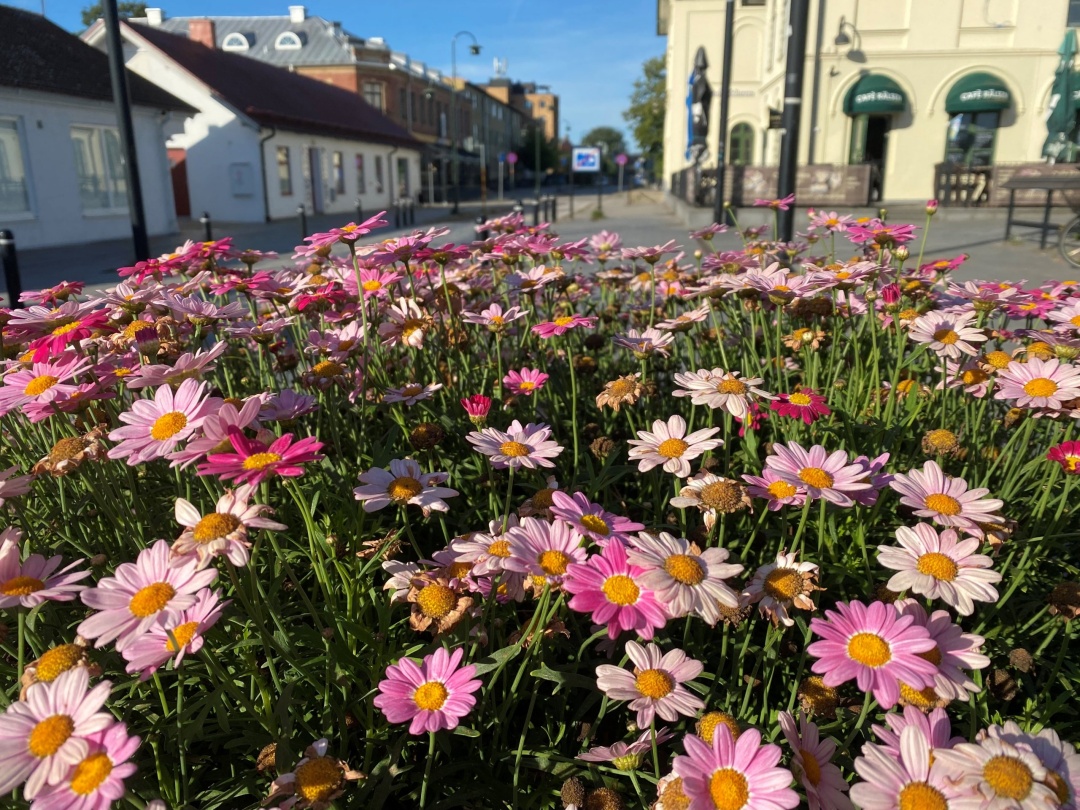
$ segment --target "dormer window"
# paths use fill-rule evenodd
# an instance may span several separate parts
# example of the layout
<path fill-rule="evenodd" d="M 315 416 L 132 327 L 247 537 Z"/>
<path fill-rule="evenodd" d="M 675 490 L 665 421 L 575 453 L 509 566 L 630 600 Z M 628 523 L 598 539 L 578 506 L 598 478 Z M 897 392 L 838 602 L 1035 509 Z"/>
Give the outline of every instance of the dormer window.
<path fill-rule="evenodd" d="M 244 34 L 234 32 L 227 35 L 222 42 L 222 49 L 228 51 L 244 51 L 248 50 L 250 46 L 250 42 Z"/>
<path fill-rule="evenodd" d="M 280 34 L 275 41 L 275 49 L 280 50 L 298 50 L 302 48 L 302 42 L 298 34 L 294 32 L 288 31 Z"/>

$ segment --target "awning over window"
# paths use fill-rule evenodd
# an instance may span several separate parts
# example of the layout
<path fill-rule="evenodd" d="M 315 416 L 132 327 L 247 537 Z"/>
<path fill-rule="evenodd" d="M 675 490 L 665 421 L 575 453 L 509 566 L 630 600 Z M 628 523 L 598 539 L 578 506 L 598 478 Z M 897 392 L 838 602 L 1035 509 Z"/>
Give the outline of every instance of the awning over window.
<path fill-rule="evenodd" d="M 990 73 L 976 72 L 965 76 L 958 80 L 949 91 L 946 101 L 946 111 L 951 115 L 960 113 L 1002 110 L 1007 109 L 1011 103 L 1011 94 L 1002 80 Z"/>
<path fill-rule="evenodd" d="M 844 112 L 851 116 L 863 114 L 891 114 L 904 112 L 907 108 L 907 100 L 903 91 L 897 83 L 888 77 L 878 74 L 867 74 L 860 78 L 848 92 L 844 101 Z"/>

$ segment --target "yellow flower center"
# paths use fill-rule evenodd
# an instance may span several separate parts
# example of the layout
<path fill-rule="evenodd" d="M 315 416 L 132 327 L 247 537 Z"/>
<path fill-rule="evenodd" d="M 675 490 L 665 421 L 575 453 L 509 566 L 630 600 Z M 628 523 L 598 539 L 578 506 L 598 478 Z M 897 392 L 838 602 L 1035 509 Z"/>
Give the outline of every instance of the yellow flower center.
<path fill-rule="evenodd" d="M 699 493 L 699 498 L 702 504 L 708 508 L 720 511 L 725 513 L 735 511 L 742 501 L 743 495 L 742 487 L 737 483 L 730 481 L 715 481 L 702 487 Z"/>
<path fill-rule="evenodd" d="M 551 488 L 543 488 L 534 493 L 531 499 L 533 506 L 540 509 L 545 509 L 550 508 L 553 504 L 552 494 L 555 490 Z"/>
<path fill-rule="evenodd" d="M 295 769 L 295 790 L 307 803 L 312 804 L 317 802 L 324 803 L 330 801 L 331 797 L 342 787 L 343 777 L 340 766 L 337 761 L 329 757 L 317 757 L 309 760 Z"/>
<path fill-rule="evenodd" d="M 571 317 L 564 316 L 555 319 L 554 322 L 556 326 L 560 327 L 564 327 L 573 322 L 573 318 Z"/>
<path fill-rule="evenodd" d="M 618 574 L 607 578 L 602 585 L 602 590 L 607 599 L 612 603 L 621 606 L 627 606 L 636 603 L 640 595 L 640 589 L 628 575 Z"/>
<path fill-rule="evenodd" d="M 986 362 L 995 369 L 1002 369 L 1007 368 L 1011 361 L 1011 357 L 1005 351 L 994 351 L 987 354 L 985 357 Z"/>
<path fill-rule="evenodd" d="M 362 283 L 362 289 L 366 292 L 373 292 L 382 288 L 383 284 L 377 280 L 369 280 Z"/>
<path fill-rule="evenodd" d="M 35 677 L 38 681 L 48 683 L 52 682 L 60 675 L 76 666 L 82 658 L 82 648 L 75 644 L 64 644 L 49 650 L 40 657 L 36 665 Z"/>
<path fill-rule="evenodd" d="M 161 611 L 176 594 L 175 589 L 168 582 L 156 582 L 137 591 L 131 599 L 129 605 L 130 613 L 139 618 L 145 618 Z"/>
<path fill-rule="evenodd" d="M 1039 377 L 1028 381 L 1023 387 L 1024 392 L 1032 397 L 1051 397 L 1058 389 L 1057 383 L 1050 379 L 1043 377 Z"/>
<path fill-rule="evenodd" d="M 917 309 L 909 308 L 910 309 L 905 309 L 898 313 L 900 319 L 909 321 L 918 318 L 920 314 Z"/>
<path fill-rule="evenodd" d="M 814 754 L 806 748 L 800 748 L 802 768 L 808 782 L 815 787 L 820 783 L 821 777 L 821 769 L 820 764 Z"/>
<path fill-rule="evenodd" d="M 186 427 L 188 423 L 187 416 L 183 413 L 178 411 L 174 411 L 162 415 L 156 419 L 151 428 L 150 433 L 151 438 L 157 441 L 164 441 L 174 436 Z"/>
<path fill-rule="evenodd" d="M 337 362 L 329 360 L 325 360 L 316 364 L 312 369 L 312 373 L 317 377 L 325 379 L 329 379 L 343 375 L 345 371 L 345 367 L 341 364 Z"/>
<path fill-rule="evenodd" d="M 953 516 L 961 513 L 962 507 L 959 501 L 952 497 L 941 493 L 935 493 L 928 495 L 925 499 L 925 504 L 926 508 L 937 513 L 948 516 Z"/>
<path fill-rule="evenodd" d="M 544 551 L 540 554 L 537 561 L 542 570 L 549 576 L 560 576 L 566 573 L 567 567 L 572 559 L 562 551 L 552 549 Z"/>
<path fill-rule="evenodd" d="M 773 570 L 765 577 L 763 584 L 763 590 L 771 598 L 778 601 L 789 602 L 795 599 L 803 590 L 804 579 L 801 573 L 794 569 L 781 567 Z"/>
<path fill-rule="evenodd" d="M 988 760 L 983 769 L 983 778 L 996 794 L 1015 800 L 1022 800 L 1028 796 L 1034 783 L 1033 775 L 1027 765 L 1017 758 L 1003 755 L 998 755 Z"/>
<path fill-rule="evenodd" d="M 1069 804 L 1070 796 L 1070 786 L 1064 777 L 1063 774 L 1048 768 L 1045 783 L 1056 795 L 1060 805 L 1064 806 Z"/>
<path fill-rule="evenodd" d="M 637 690 L 646 697 L 654 699 L 661 699 L 670 694 L 675 689 L 675 682 L 671 675 L 661 669 L 648 669 L 641 672 L 636 676 L 635 683 Z"/>
<path fill-rule="evenodd" d="M 494 541 L 488 548 L 489 555 L 506 558 L 511 557 L 510 543 L 504 539 Z"/>
<path fill-rule="evenodd" d="M 500 455 L 510 457 L 520 457 L 527 456 L 531 453 L 529 446 L 523 443 L 515 441 L 508 441 L 502 443 L 499 448 Z"/>
<path fill-rule="evenodd" d="M 282 458 L 279 454 L 271 452 L 259 452 L 251 455 L 244 459 L 242 467 L 246 470 L 260 470 L 265 468 L 282 460 Z"/>
<path fill-rule="evenodd" d="M 723 768 L 715 771 L 711 776 L 709 782 L 709 793 L 716 810 L 741 810 L 747 803 L 749 799 L 749 787 L 746 777 L 738 771 L 732 768 Z"/>
<path fill-rule="evenodd" d="M 424 324 L 422 320 L 410 318 L 404 321 L 402 328 L 402 338 L 407 340 L 411 335 L 418 331 L 422 332 Z"/>
<path fill-rule="evenodd" d="M 890 646 L 881 636 L 871 632 L 861 632 L 852 636 L 848 641 L 847 650 L 849 657 L 859 663 L 875 669 L 883 666 L 893 659 Z"/>
<path fill-rule="evenodd" d="M 7 596 L 25 596 L 41 590 L 45 587 L 45 583 L 41 580 L 33 577 L 20 575 L 10 579 L 0 584 L 0 594 Z"/>
<path fill-rule="evenodd" d="M 958 567 L 954 560 L 942 553 L 936 552 L 930 552 L 919 556 L 917 563 L 917 568 L 920 573 L 930 576 L 937 580 L 952 582 L 957 578 L 959 571 Z"/>
<path fill-rule="evenodd" d="M 797 488 L 793 485 L 785 481 L 778 480 L 771 483 L 767 488 L 768 493 L 775 499 L 780 500 L 794 496 L 797 492 Z"/>
<path fill-rule="evenodd" d="M 681 777 L 674 777 L 664 788 L 659 797 L 659 801 L 656 806 L 661 806 L 666 810 L 689 810 L 690 804 L 690 799 L 686 795 L 683 789 Z"/>
<path fill-rule="evenodd" d="M 659 444 L 657 449 L 657 453 L 667 458 L 680 458 L 683 454 L 689 448 L 689 444 L 681 439 L 675 438 L 669 438 Z"/>
<path fill-rule="evenodd" d="M 732 716 L 726 713 L 718 711 L 712 711 L 703 715 L 697 724 L 696 731 L 699 738 L 712 745 L 717 727 L 724 724 L 729 730 L 733 740 L 738 738 L 741 732 L 737 720 Z"/>
<path fill-rule="evenodd" d="M 188 646 L 196 634 L 199 623 L 195 621 L 184 623 L 174 628 L 170 631 L 176 641 L 175 645 L 172 638 L 169 638 L 166 643 L 165 648 L 168 652 L 175 652 Z"/>
<path fill-rule="evenodd" d="M 77 329 L 81 326 L 81 321 L 77 320 L 70 323 L 57 327 L 50 333 L 54 336 L 61 336 L 69 333 Z"/>
<path fill-rule="evenodd" d="M 940 666 L 942 659 L 940 648 L 935 645 L 932 649 L 920 653 L 916 653 L 917 656 L 937 666 Z"/>
<path fill-rule="evenodd" d="M 948 804 L 944 796 L 939 790 L 924 782 L 911 782 L 903 787 L 898 796 L 899 810 L 947 810 Z"/>
<path fill-rule="evenodd" d="M 702 582 L 705 578 L 705 571 L 697 558 L 691 555 L 681 554 L 677 554 L 667 557 L 664 563 L 664 569 L 673 579 L 682 584 L 694 586 Z"/>
<path fill-rule="evenodd" d="M 72 718 L 63 714 L 58 714 L 47 717 L 36 724 L 32 730 L 28 742 L 28 750 L 34 756 L 40 759 L 54 755 L 71 736 L 75 727 Z"/>
<path fill-rule="evenodd" d="M 741 395 L 746 393 L 748 389 L 746 385 L 738 379 L 729 378 L 723 380 L 717 387 L 718 392 L 724 394 Z"/>
<path fill-rule="evenodd" d="M 929 711 L 939 704 L 940 699 L 936 692 L 932 686 L 921 689 L 916 689 L 902 682 L 899 682 L 899 693 L 902 700 L 906 703 L 914 706 L 924 711 Z"/>
<path fill-rule="evenodd" d="M 977 385 L 982 383 L 989 379 L 989 375 L 979 369 L 969 369 L 961 373 L 961 380 L 964 385 Z"/>
<path fill-rule="evenodd" d="M 789 403 L 801 406 L 808 406 L 812 404 L 812 400 L 810 396 L 803 393 L 795 393 L 788 396 Z"/>
<path fill-rule="evenodd" d="M 800 470 L 798 475 L 801 480 L 810 487 L 821 489 L 832 487 L 834 480 L 833 476 L 821 468 L 811 467 L 805 467 Z"/>
<path fill-rule="evenodd" d="M 636 389 L 636 380 L 620 378 L 608 384 L 607 389 L 608 396 L 612 398 L 621 399 L 631 394 Z"/>
<path fill-rule="evenodd" d="M 1070 472 L 1073 473 L 1080 471 L 1080 455 L 1076 455 L 1066 454 L 1063 460 L 1065 469 Z"/>
<path fill-rule="evenodd" d="M 445 686 L 437 681 L 429 681 L 418 687 L 413 694 L 413 700 L 421 710 L 438 711 L 445 703 L 449 694 Z"/>
<path fill-rule="evenodd" d="M 1070 319 L 1069 323 L 1074 327 L 1080 329 L 1080 314 Z"/>
<path fill-rule="evenodd" d="M 195 526 L 193 530 L 193 538 L 197 543 L 204 544 L 226 537 L 242 525 L 241 521 L 236 516 L 226 513 L 212 513 L 202 518 Z"/>
<path fill-rule="evenodd" d="M 594 533 L 605 537 L 609 535 L 610 529 L 606 522 L 601 518 L 594 514 L 587 514 L 580 517 L 580 522 L 583 527 Z"/>
<path fill-rule="evenodd" d="M 397 503 L 404 503 L 415 497 L 421 493 L 423 488 L 420 482 L 415 478 L 408 476 L 403 476 L 394 479 L 387 488 L 387 493 L 392 500 Z"/>
<path fill-rule="evenodd" d="M 943 328 L 936 330 L 933 334 L 934 340 L 944 345 L 952 345 L 957 343 L 959 339 L 959 335 L 955 331 L 950 328 Z"/>
<path fill-rule="evenodd" d="M 51 375 L 40 375 L 29 382 L 24 389 L 24 394 L 28 396 L 38 396 L 57 384 L 60 380 L 56 377 Z"/>
<path fill-rule="evenodd" d="M 457 603 L 457 596 L 453 590 L 447 586 L 437 583 L 432 583 L 421 589 L 416 598 L 417 602 L 425 616 L 435 619 L 443 618 L 452 612 Z"/>
<path fill-rule="evenodd" d="M 85 796 L 95 792 L 111 773 L 114 766 L 113 762 L 105 752 L 98 752 L 88 756 L 77 764 L 72 772 L 70 780 L 70 789 L 75 794 Z"/>
<path fill-rule="evenodd" d="M 447 578 L 456 579 L 466 576 L 472 569 L 472 563 L 466 562 L 455 562 L 445 568 Z"/>

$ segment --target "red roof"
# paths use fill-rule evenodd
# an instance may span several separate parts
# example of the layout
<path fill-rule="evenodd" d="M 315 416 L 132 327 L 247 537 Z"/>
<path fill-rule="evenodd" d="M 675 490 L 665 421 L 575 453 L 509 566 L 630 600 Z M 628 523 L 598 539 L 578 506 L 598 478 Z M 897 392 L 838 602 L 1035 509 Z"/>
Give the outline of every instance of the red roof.
<path fill-rule="evenodd" d="M 405 146 L 419 150 L 422 144 L 357 94 L 248 57 L 211 48 L 193 40 L 144 25 L 124 22 L 127 27 L 208 86 L 225 101 L 260 124 L 297 132 L 326 135 Z"/>

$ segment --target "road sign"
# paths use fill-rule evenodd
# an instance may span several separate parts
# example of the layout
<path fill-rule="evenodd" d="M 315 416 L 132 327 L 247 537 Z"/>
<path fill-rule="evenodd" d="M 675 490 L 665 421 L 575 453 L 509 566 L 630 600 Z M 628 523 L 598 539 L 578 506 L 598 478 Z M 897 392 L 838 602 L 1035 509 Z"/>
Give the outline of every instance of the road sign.
<path fill-rule="evenodd" d="M 577 172 L 599 172 L 601 167 L 601 150 L 597 147 L 574 147 L 572 153 L 572 171 Z"/>
<path fill-rule="evenodd" d="M 615 158 L 615 163 L 620 166 L 624 166 L 628 163 L 629 159 L 627 155 L 620 153 Z"/>
<path fill-rule="evenodd" d="M 782 110 L 772 108 L 768 108 L 768 129 L 778 129 L 782 127 Z"/>
<path fill-rule="evenodd" d="M 506 159 L 507 156 L 505 152 L 499 152 L 497 156 L 497 159 L 499 163 L 503 163 Z"/>
<path fill-rule="evenodd" d="M 513 165 L 518 162 L 518 155 L 514 152 L 511 151 L 506 154 L 506 160 L 509 164 Z"/>

